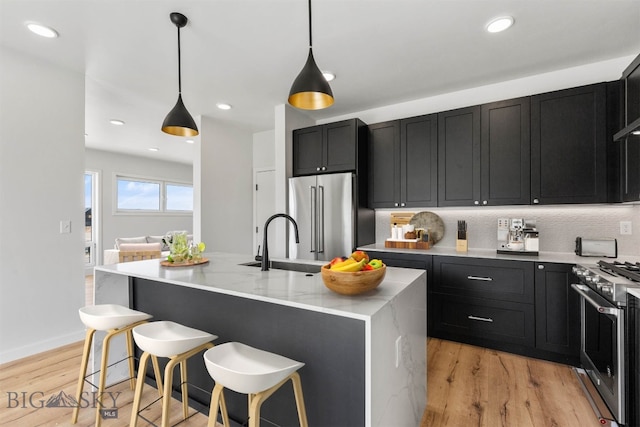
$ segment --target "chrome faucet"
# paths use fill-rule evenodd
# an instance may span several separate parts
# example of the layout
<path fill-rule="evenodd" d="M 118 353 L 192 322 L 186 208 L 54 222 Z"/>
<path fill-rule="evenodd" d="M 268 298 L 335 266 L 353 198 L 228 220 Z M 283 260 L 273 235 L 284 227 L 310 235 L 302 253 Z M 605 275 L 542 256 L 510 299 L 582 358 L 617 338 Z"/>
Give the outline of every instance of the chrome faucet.
<path fill-rule="evenodd" d="M 268 226 L 272 220 L 279 217 L 283 217 L 289 220 L 293 224 L 295 232 L 295 237 L 296 243 L 299 243 L 299 239 L 298 228 L 296 221 L 290 216 L 286 214 L 282 213 L 278 213 L 273 215 L 267 219 L 263 228 L 263 250 L 261 262 L 261 271 L 269 271 L 268 239 L 267 236 Z"/>

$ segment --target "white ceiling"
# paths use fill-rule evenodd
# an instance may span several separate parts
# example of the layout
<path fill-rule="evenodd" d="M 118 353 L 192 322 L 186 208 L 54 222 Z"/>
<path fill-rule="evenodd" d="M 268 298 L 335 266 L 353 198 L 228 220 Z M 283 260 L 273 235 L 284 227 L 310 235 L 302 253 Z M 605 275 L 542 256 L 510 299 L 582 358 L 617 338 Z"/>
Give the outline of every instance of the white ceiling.
<path fill-rule="evenodd" d="M 255 132 L 274 129 L 274 106 L 286 103 L 290 86 L 307 58 L 307 1 L 299 0 L 0 0 L 0 44 L 86 74 L 86 143 L 87 147 L 191 163 L 194 149 L 181 138 L 161 133 L 161 122 L 177 100 L 177 31 L 168 16 L 176 10 L 189 17 L 189 24 L 181 30 L 183 99 L 192 116 L 202 115 L 243 126 Z M 338 77 L 331 84 L 336 101 L 332 108 L 307 113 L 316 120 L 372 108 L 608 59 L 640 54 L 640 0 L 313 0 L 313 52 L 320 69 L 333 71 Z M 515 26 L 502 34 L 488 34 L 483 28 L 493 17 L 509 14 L 515 18 Z M 33 20 L 54 27 L 60 34 L 59 39 L 43 39 L 27 31 L 23 23 Z M 126 121 L 125 127 L 115 127 L 107 122 L 114 117 Z M 233 104 L 231 111 L 217 110 L 217 101 Z M 157 154 L 147 151 L 147 147 L 159 147 Z"/>

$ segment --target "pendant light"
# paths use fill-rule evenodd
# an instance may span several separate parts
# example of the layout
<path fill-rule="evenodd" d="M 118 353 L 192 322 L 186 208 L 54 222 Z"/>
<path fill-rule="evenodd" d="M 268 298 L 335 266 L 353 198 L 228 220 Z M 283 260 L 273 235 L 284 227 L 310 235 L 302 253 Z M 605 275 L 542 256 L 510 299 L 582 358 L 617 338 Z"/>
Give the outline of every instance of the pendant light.
<path fill-rule="evenodd" d="M 294 81 L 289 94 L 288 102 L 293 106 L 301 109 L 312 110 L 322 109 L 331 106 L 334 102 L 332 91 L 327 81 L 316 64 L 313 56 L 312 47 L 312 25 L 311 0 L 308 1 L 309 24 L 309 54 L 305 65 Z"/>
<path fill-rule="evenodd" d="M 178 86 L 179 90 L 178 99 L 176 104 L 166 117 L 162 125 L 162 131 L 169 134 L 179 136 L 195 136 L 199 134 L 196 124 L 194 120 L 184 105 L 181 94 L 181 61 L 180 38 L 180 28 L 184 27 L 188 21 L 187 17 L 180 13 L 174 12 L 170 14 L 171 22 L 176 25 L 178 32 Z"/>

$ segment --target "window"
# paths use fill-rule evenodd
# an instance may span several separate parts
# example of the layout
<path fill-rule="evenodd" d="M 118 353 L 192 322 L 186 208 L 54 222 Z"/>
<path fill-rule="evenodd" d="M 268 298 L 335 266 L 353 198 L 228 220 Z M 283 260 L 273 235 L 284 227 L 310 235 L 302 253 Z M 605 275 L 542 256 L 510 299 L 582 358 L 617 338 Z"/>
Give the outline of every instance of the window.
<path fill-rule="evenodd" d="M 164 213 L 170 212 L 174 213 L 178 212 L 189 213 L 193 212 L 193 187 L 188 184 L 169 182 L 160 180 L 121 176 L 116 176 L 116 200 L 117 212 L 124 212 L 129 213 L 136 212 L 147 213 L 151 212 Z"/>

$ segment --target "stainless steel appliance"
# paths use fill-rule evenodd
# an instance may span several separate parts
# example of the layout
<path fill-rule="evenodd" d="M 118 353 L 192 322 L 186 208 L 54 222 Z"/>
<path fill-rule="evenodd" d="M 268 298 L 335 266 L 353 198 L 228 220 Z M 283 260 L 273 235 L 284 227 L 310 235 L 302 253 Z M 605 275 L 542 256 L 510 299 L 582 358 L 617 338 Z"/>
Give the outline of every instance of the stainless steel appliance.
<path fill-rule="evenodd" d="M 497 253 L 507 254 L 538 255 L 539 249 L 539 233 L 537 229 L 535 220 L 524 219 L 520 218 L 498 218 L 497 237 Z"/>
<path fill-rule="evenodd" d="M 576 237 L 575 244 L 575 253 L 580 256 L 604 257 L 617 258 L 617 240 L 612 238 L 608 239 L 589 239 L 580 237 Z"/>
<path fill-rule="evenodd" d="M 628 388 L 630 377 L 629 366 L 627 358 L 630 339 L 627 332 L 626 310 L 627 300 L 627 289 L 631 287 L 640 287 L 640 265 L 630 263 L 600 261 L 596 264 L 584 264 L 576 265 L 573 271 L 580 281 L 571 286 L 580 295 L 581 317 L 581 336 L 580 359 L 582 368 L 575 370 L 602 425 L 612 425 L 613 420 L 620 425 L 626 425 L 628 418 Z"/>
<path fill-rule="evenodd" d="M 288 258 L 330 261 L 334 257 L 349 255 L 356 245 L 357 210 L 356 197 L 354 193 L 355 175 L 350 173 L 329 174 L 289 178 L 289 215 L 294 218 L 298 225 L 300 242 L 297 244 L 290 233 Z"/>

